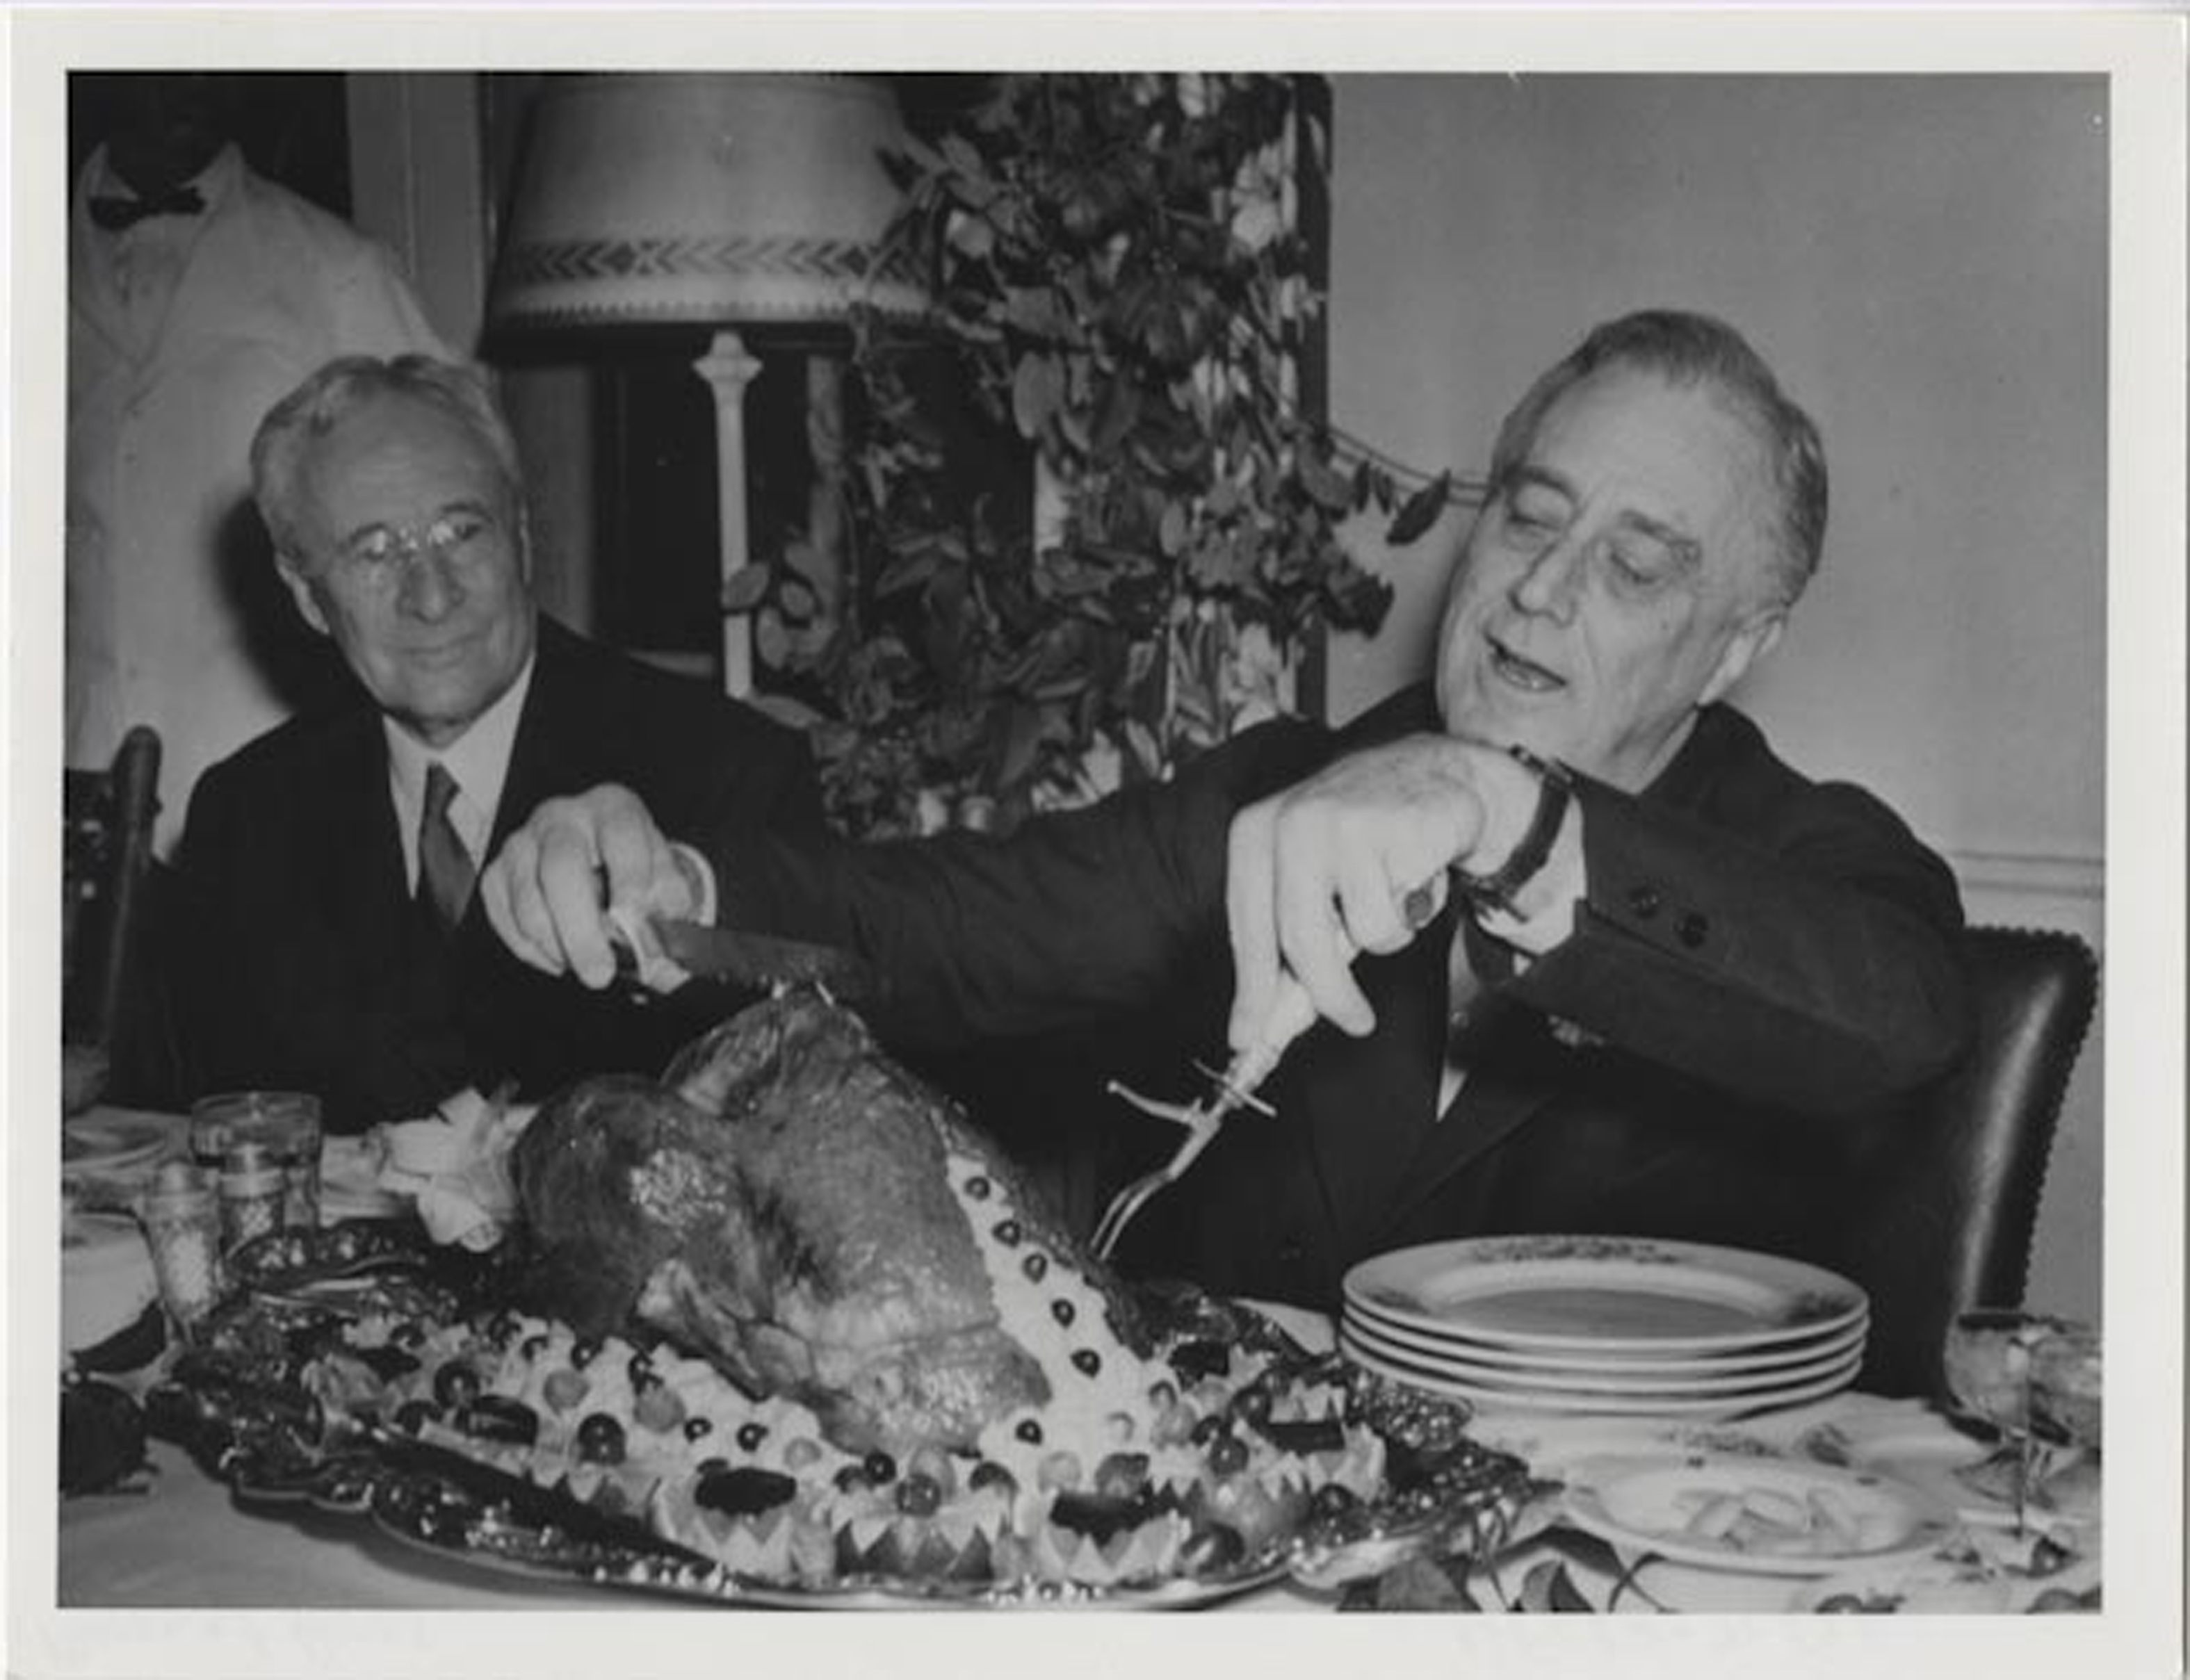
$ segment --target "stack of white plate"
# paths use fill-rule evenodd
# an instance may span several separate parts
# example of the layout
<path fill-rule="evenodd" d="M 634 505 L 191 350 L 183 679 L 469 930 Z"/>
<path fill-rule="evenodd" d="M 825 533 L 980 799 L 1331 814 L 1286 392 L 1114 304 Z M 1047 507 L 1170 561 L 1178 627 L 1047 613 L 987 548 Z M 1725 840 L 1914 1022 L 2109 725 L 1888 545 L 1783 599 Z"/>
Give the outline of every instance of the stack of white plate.
<path fill-rule="evenodd" d="M 1458 1241 L 1398 1251 L 1359 1264 L 1346 1277 L 1339 1342 L 1343 1351 L 1368 1371 L 1490 1410 L 1711 1418 L 1738 1416 L 1818 1400 L 1850 1385 L 1863 1363 L 1869 1304 L 1861 1287 L 1824 1269 L 1771 1255 L 1697 1244 L 1611 1236 L 1535 1236 Z"/>

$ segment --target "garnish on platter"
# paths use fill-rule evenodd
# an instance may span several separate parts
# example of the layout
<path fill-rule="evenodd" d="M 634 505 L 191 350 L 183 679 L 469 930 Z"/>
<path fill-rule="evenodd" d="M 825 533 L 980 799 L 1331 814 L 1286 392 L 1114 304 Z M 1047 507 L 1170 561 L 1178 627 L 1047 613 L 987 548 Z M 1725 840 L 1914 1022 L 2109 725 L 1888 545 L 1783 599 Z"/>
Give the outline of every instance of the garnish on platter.
<path fill-rule="evenodd" d="M 179 1363 L 152 1417 L 252 1495 L 362 1510 L 418 1543 L 508 1566 L 735 1600 L 1193 1603 L 1294 1569 L 1316 1585 L 1338 1585 L 1413 1555 L 1488 1550 L 1541 1502 L 1523 1463 L 1467 1437 L 1465 1409 L 1404 1393 L 1332 1356 L 1310 1357 L 1261 1317 L 1186 1289 L 1130 1291 L 1083 1250 L 956 1109 L 880 1054 L 856 1015 L 805 990 L 757 1004 L 685 1051 L 664 1080 L 588 1080 L 547 1105 L 518 1137 L 507 1163 L 517 1203 L 510 1239 L 486 1256 L 418 1247 L 407 1272 L 377 1237 L 338 1259 L 315 1240 L 246 1259 L 250 1287 Z"/>

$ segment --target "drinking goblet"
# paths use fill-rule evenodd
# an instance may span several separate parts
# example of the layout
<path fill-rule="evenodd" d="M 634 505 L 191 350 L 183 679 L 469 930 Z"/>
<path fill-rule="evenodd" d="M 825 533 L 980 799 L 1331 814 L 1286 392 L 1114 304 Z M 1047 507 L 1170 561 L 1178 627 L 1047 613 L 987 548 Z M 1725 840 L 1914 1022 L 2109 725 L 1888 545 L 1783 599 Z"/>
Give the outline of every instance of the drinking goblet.
<path fill-rule="evenodd" d="M 2001 1451 L 1964 1474 L 1975 1484 L 1983 1485 L 2006 1468 L 2013 1490 L 2016 1533 L 2026 1534 L 2034 1458 L 2040 1445 L 2097 1446 L 2099 1432 L 2099 1368 L 2097 1332 L 2057 1317 L 2010 1309 L 1975 1309 L 1956 1315 L 1944 1344 L 1946 1377 L 1954 1398 L 1965 1412 L 1993 1426 L 2003 1438 Z"/>

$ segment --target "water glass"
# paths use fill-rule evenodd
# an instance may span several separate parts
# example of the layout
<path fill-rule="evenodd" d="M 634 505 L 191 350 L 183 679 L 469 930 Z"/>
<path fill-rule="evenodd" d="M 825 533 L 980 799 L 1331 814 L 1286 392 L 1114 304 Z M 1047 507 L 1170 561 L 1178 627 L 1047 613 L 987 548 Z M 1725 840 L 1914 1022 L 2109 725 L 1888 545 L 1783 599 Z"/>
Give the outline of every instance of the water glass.
<path fill-rule="evenodd" d="M 315 1228 L 320 1221 L 323 1134 L 320 1101 L 315 1095 L 287 1091 L 240 1091 L 206 1096 L 193 1105 L 190 1128 L 190 1152 L 200 1167 L 218 1173 L 230 1151 L 243 1144 L 260 1144 L 284 1168 L 286 1178 L 284 1225 L 291 1228 Z"/>
<path fill-rule="evenodd" d="M 164 1164 L 144 1193 L 139 1211 L 151 1253 L 156 1282 L 167 1311 L 187 1339 L 218 1303 L 224 1289 L 218 1194 L 214 1176 L 189 1164 L 179 1162 Z"/>

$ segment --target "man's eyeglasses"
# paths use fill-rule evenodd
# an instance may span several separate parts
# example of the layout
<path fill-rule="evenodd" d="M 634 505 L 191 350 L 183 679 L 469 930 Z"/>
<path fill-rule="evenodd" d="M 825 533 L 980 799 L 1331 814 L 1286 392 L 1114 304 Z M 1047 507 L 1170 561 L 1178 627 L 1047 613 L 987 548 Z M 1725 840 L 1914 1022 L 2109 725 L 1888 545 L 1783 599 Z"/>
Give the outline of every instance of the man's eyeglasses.
<path fill-rule="evenodd" d="M 482 560 L 492 552 L 498 525 L 484 510 L 458 509 L 444 514 L 423 527 L 374 526 L 355 535 L 338 549 L 334 564 L 366 589 L 394 587 L 417 558 L 426 555 L 452 567 L 462 568 Z"/>
<path fill-rule="evenodd" d="M 1696 540 L 1646 517 L 1624 513 L 1590 540 L 1584 557 L 1591 572 L 1619 593 L 1631 597 L 1649 596 L 1694 574 L 1702 562 L 1702 547 Z M 1534 560 L 1566 540 L 1574 527 L 1576 500 L 1559 485 L 1522 473 L 1510 477 L 1494 491 L 1490 502 L 1505 546 Z"/>

